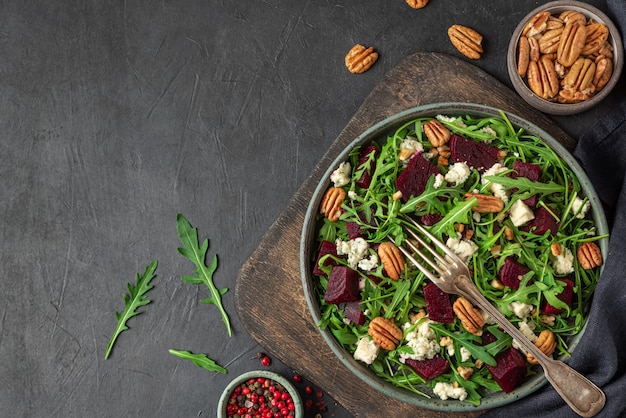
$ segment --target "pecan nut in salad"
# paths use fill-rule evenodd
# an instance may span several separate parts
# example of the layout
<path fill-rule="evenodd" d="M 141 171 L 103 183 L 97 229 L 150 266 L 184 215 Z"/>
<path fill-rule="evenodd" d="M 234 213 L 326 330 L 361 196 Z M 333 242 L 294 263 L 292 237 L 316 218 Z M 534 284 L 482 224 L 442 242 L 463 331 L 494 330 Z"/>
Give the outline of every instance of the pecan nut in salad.
<path fill-rule="evenodd" d="M 478 193 L 471 192 L 465 194 L 465 199 L 467 200 L 472 198 L 476 198 L 478 202 L 478 205 L 472 208 L 475 212 L 482 213 L 496 213 L 502 211 L 504 208 L 504 201 L 496 196 Z"/>
<path fill-rule="evenodd" d="M 377 317 L 372 319 L 369 325 L 368 332 L 375 344 L 386 350 L 394 350 L 399 342 L 402 340 L 403 335 L 402 331 L 392 320 L 381 317 Z"/>
<path fill-rule="evenodd" d="M 320 207 L 320 213 L 324 215 L 332 222 L 339 220 L 340 215 L 341 217 L 342 211 L 341 206 L 345 198 L 346 194 L 345 190 L 341 188 L 337 187 L 332 187 L 328 189 L 323 198 Z"/>
<path fill-rule="evenodd" d="M 434 119 L 424 124 L 423 129 L 426 136 L 429 140 L 433 147 L 440 147 L 448 143 L 451 136 L 451 132 L 437 120 Z"/>
<path fill-rule="evenodd" d="M 358 44 L 351 48 L 345 58 L 345 64 L 349 71 L 354 74 L 362 73 L 370 69 L 378 59 L 378 53 L 374 51 L 373 47 L 366 48 L 362 45 Z"/>
<path fill-rule="evenodd" d="M 473 306 L 470 301 L 462 297 L 456 299 L 453 305 L 453 311 L 461 321 L 463 328 L 470 333 L 474 335 L 481 336 L 482 334 L 482 329 L 484 325 L 484 318 L 480 311 Z"/>
<path fill-rule="evenodd" d="M 592 242 L 584 242 L 578 247 L 577 254 L 579 262 L 583 269 L 588 270 L 602 265 L 602 256 L 600 248 L 596 244 Z"/>
<path fill-rule="evenodd" d="M 401 272 L 404 268 L 405 264 L 401 253 L 397 246 L 387 240 L 379 245 L 377 252 L 386 273 L 392 280 L 398 280 Z"/>
<path fill-rule="evenodd" d="M 553 332 L 546 329 L 541 332 L 534 343 L 534 345 L 542 351 L 546 356 L 551 357 L 556 347 L 556 339 Z M 538 364 L 538 361 L 529 353 L 527 353 L 527 361 L 532 364 Z"/>

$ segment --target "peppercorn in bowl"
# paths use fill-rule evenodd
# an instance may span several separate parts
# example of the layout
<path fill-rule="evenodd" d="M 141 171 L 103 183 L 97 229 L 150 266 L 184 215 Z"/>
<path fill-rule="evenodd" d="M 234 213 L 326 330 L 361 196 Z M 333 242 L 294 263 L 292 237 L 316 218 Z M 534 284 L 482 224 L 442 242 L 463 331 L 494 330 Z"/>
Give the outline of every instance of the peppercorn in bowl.
<path fill-rule="evenodd" d="M 567 0 L 549 2 L 529 12 L 520 22 L 514 31 L 509 44 L 507 58 L 507 67 L 510 79 L 517 93 L 528 103 L 542 112 L 557 115 L 571 115 L 590 109 L 604 99 L 612 90 L 619 80 L 623 66 L 623 46 L 618 29 L 602 11 L 593 6 L 583 2 Z"/>
<path fill-rule="evenodd" d="M 218 418 L 237 417 L 264 417 L 268 416 L 275 417 L 285 417 L 302 418 L 304 414 L 300 394 L 290 381 L 279 374 L 269 371 L 259 370 L 244 373 L 233 380 L 225 389 L 219 401 L 218 412 Z"/>
<path fill-rule="evenodd" d="M 553 358 L 568 359 L 584 331 L 594 288 L 607 253 L 608 229 L 601 204 L 585 173 L 564 146 L 530 121 L 477 104 L 441 103 L 411 109 L 386 119 L 361 134 L 335 158 L 315 190 L 305 216 L 301 238 L 300 263 L 302 283 L 309 310 L 326 344 L 355 377 L 390 397 L 427 409 L 450 411 L 471 411 L 503 405 L 530 394 L 546 383 L 543 372 L 526 353 L 483 312 L 454 295 L 444 294 L 393 247 L 405 239 L 405 215 L 418 221 L 468 263 L 474 281 L 484 296 L 542 350 Z M 490 211 L 480 211 L 478 201 L 489 197 Z"/>

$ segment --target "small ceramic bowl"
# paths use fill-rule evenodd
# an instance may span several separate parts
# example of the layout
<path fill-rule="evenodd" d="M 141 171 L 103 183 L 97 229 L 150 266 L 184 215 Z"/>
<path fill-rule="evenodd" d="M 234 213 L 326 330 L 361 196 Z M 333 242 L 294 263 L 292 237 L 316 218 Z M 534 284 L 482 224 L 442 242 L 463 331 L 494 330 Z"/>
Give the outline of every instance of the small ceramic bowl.
<path fill-rule="evenodd" d="M 281 385 L 284 391 L 288 392 L 293 402 L 294 407 L 292 416 L 296 418 L 302 418 L 304 413 L 301 397 L 297 389 L 293 386 L 289 380 L 278 374 L 270 371 L 258 370 L 244 373 L 233 380 L 225 389 L 220 398 L 218 406 L 218 418 L 226 418 L 233 415 L 228 415 L 228 407 L 231 396 L 238 387 L 242 385 L 248 386 L 259 380 L 263 381 L 268 380 L 280 390 Z M 266 402 L 272 402 L 269 397 Z M 262 385 L 264 383 L 258 382 Z"/>
<path fill-rule="evenodd" d="M 603 100 L 615 86 L 622 72 L 624 53 L 623 46 L 618 29 L 605 14 L 594 6 L 578 1 L 565 0 L 550 2 L 540 6 L 530 12 L 520 21 L 511 38 L 508 49 L 507 60 L 508 73 L 514 88 L 525 101 L 535 108 L 545 113 L 556 115 L 572 115 L 588 110 Z M 609 29 L 608 42 L 613 50 L 613 74 L 605 86 L 593 94 L 589 99 L 574 103 L 567 104 L 543 99 L 533 92 L 529 86 L 526 78 L 522 78 L 518 73 L 518 46 L 525 27 L 530 20 L 539 13 L 546 11 L 553 16 L 558 17 L 562 12 L 573 11 L 582 13 L 587 19 L 602 23 Z"/>

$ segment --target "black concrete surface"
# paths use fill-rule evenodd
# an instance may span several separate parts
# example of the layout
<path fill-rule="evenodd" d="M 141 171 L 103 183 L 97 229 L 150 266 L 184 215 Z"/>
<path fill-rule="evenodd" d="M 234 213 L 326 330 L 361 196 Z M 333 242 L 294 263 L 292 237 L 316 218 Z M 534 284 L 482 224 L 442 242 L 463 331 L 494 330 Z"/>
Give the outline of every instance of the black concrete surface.
<path fill-rule="evenodd" d="M 473 27 L 484 35 L 485 54 L 475 64 L 509 86 L 505 57 L 508 39 L 519 19 L 541 2 L 525 0 L 475 1 L 432 0 L 426 8 L 414 11 L 403 1 L 155 0 L 50 1 L 26 0 L 0 2 L 0 417 L 182 417 L 215 416 L 221 390 L 239 373 L 262 367 L 254 355 L 263 350 L 247 334 L 238 319 L 232 297 L 238 271 L 269 227 L 371 90 L 391 68 L 413 51 L 433 51 L 459 55 L 447 39 L 446 28 L 455 23 Z M 216 307 L 198 302 L 209 295 L 205 288 L 180 281 L 194 266 L 177 253 L 176 214 L 182 213 L 210 242 L 209 255 L 218 254 L 219 266 L 214 278 L 218 286 L 232 289 L 222 298 L 232 321 L 233 335 L 229 338 Z M 154 259 L 159 261 L 149 300 L 118 339 L 109 359 L 104 361 L 104 351 L 116 325 L 115 311 L 123 311 L 126 285 Z M 579 136 L 625 92 L 623 80 L 617 91 L 599 107 L 580 115 L 552 119 L 573 136 Z M 356 42 L 375 47 L 381 57 L 371 70 L 358 76 L 348 73 L 343 62 L 346 53 Z M 205 354 L 229 370 L 227 375 L 209 372 L 168 354 L 170 347 Z M 324 417 L 351 416 L 326 396 Z M 275 360 L 269 368 L 290 377 L 292 370 Z M 590 2 L 604 9 L 604 0 Z"/>

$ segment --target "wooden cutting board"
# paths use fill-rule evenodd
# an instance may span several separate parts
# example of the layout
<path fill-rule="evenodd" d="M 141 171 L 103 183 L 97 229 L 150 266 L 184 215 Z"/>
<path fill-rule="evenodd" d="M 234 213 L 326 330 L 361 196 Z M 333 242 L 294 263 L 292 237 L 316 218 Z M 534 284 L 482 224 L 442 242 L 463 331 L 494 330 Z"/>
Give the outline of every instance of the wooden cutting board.
<path fill-rule="evenodd" d="M 235 304 L 240 319 L 252 337 L 273 356 L 305 376 L 331 396 L 355 416 L 372 417 L 448 417 L 455 414 L 437 412 L 416 407 L 385 396 L 356 378 L 335 356 L 325 343 L 310 316 L 302 288 L 299 269 L 299 240 L 307 205 L 322 175 L 340 152 L 359 134 L 380 120 L 406 109 L 425 104 L 443 102 L 465 102 L 487 105 L 514 113 L 533 122 L 552 135 L 571 151 L 576 143 L 543 114 L 531 108 L 514 92 L 494 78 L 470 63 L 441 53 L 419 52 L 409 56 L 392 69 L 369 95 L 270 229 L 240 271 L 235 290 Z M 478 416 L 477 412 L 463 415 Z"/>

